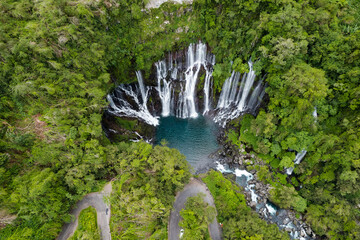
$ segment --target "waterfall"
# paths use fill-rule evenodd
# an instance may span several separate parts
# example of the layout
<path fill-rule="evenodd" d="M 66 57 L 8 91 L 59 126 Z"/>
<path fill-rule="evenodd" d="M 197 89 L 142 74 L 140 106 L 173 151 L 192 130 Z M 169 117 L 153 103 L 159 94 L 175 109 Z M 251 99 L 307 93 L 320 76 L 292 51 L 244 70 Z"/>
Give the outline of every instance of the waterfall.
<path fill-rule="evenodd" d="M 231 92 L 229 96 L 228 104 L 229 104 L 233 103 L 236 99 L 237 91 L 240 77 L 240 73 L 238 72 L 233 72 L 234 74 L 234 79 L 233 79 L 231 88 L 232 88 Z"/>
<path fill-rule="evenodd" d="M 314 106 L 314 110 L 312 114 L 315 119 L 316 122 L 318 116 L 317 112 L 317 108 L 315 107 Z"/>
<path fill-rule="evenodd" d="M 262 80 L 258 81 L 256 87 L 252 90 L 256 76 L 253 70 L 251 61 L 249 61 L 249 73 L 244 73 L 239 87 L 240 73 L 233 71 L 230 77 L 224 82 L 218 103 L 217 108 L 217 114 L 214 118 L 214 121 L 218 123 L 224 127 L 228 121 L 234 119 L 238 117 L 245 112 L 249 112 L 254 114 L 256 110 L 259 106 L 265 93 L 265 88 Z"/>
<path fill-rule="evenodd" d="M 170 115 L 171 109 L 171 82 L 166 80 L 167 74 L 167 70 L 165 61 L 160 61 L 155 64 L 157 71 L 157 76 L 158 82 L 157 80 L 158 85 L 157 88 L 162 105 L 162 116 L 165 117 Z M 163 83 L 163 87 L 161 87 L 161 83 Z"/>
<path fill-rule="evenodd" d="M 162 116 L 168 116 L 173 113 L 180 118 L 196 118 L 198 114 L 196 94 L 198 80 L 201 69 L 205 69 L 204 88 L 204 108 L 203 115 L 210 111 L 210 90 L 212 83 L 212 76 L 213 66 L 215 63 L 215 57 L 212 53 L 207 53 L 207 49 L 206 44 L 200 43 L 196 44 L 190 44 L 185 55 L 185 64 L 175 56 L 173 54 L 169 54 L 167 61 L 163 60 L 156 63 L 155 65 L 157 72 L 157 89 L 162 105 Z M 175 95 L 175 89 L 176 87 L 181 90 Z M 176 106 L 174 110 L 170 106 Z"/>
<path fill-rule="evenodd" d="M 188 49 L 187 56 L 187 69 L 185 73 L 185 81 L 186 81 L 184 93 L 179 100 L 182 104 L 183 108 L 179 117 L 184 118 L 196 118 L 198 115 L 196 108 L 195 101 L 195 95 L 196 85 L 198 78 L 198 76 L 201 66 L 205 66 L 206 54 L 206 45 L 201 43 L 197 44 L 198 45 L 190 44 Z"/>
<path fill-rule="evenodd" d="M 249 67 L 249 72 L 241 75 L 239 72 L 233 71 L 230 77 L 225 80 L 222 87 L 218 101 L 214 102 L 215 99 L 212 87 L 214 85 L 212 75 L 215 62 L 215 56 L 207 51 L 207 45 L 200 42 L 196 44 L 191 44 L 186 51 L 172 54 L 168 54 L 167 58 L 155 63 L 156 73 L 156 86 L 152 86 L 148 87 L 144 85 L 144 81 L 140 71 L 136 71 L 136 75 L 138 80 L 138 86 L 120 85 L 113 94 L 108 96 L 109 105 L 109 112 L 119 116 L 134 117 L 142 120 L 151 125 L 158 125 L 158 117 L 152 115 L 148 109 L 147 105 L 152 106 L 152 111 L 157 108 L 156 102 L 147 103 L 149 99 L 160 99 L 161 105 L 161 116 L 166 117 L 172 115 L 181 118 L 196 118 L 201 110 L 203 115 L 207 115 L 212 116 L 214 121 L 223 127 L 225 126 L 227 122 L 238 117 L 245 112 L 255 114 L 256 110 L 260 105 L 262 99 L 265 93 L 265 87 L 263 80 L 255 81 L 256 77 L 252 62 L 248 61 Z M 203 93 L 203 106 L 199 105 L 199 101 L 198 94 L 201 89 Z M 199 88 L 200 80 L 203 79 L 203 84 L 202 89 Z M 214 105 L 215 109 L 211 106 Z"/>
<path fill-rule="evenodd" d="M 305 150 L 303 150 L 298 153 L 297 154 L 294 160 L 294 164 L 299 165 L 297 164 L 301 164 L 300 163 L 306 154 L 308 152 Z M 291 175 L 294 169 L 294 167 L 291 167 L 286 169 L 286 173 L 287 175 Z"/>
<path fill-rule="evenodd" d="M 246 100 L 250 92 L 251 88 L 253 85 L 255 77 L 255 72 L 252 67 L 253 65 L 251 61 L 248 62 L 250 69 L 245 82 L 244 89 L 243 89 L 240 101 L 238 105 L 238 110 L 242 111 L 246 110 Z"/>
<path fill-rule="evenodd" d="M 138 81 L 139 88 L 136 86 L 134 87 L 130 85 L 122 85 L 118 86 L 112 94 L 107 95 L 107 99 L 110 105 L 108 111 L 113 114 L 120 117 L 128 117 L 133 118 L 140 119 L 147 123 L 147 124 L 155 126 L 159 124 L 158 117 L 154 117 L 149 111 L 147 107 L 148 93 L 148 88 L 146 92 L 143 82 L 142 76 L 140 71 L 137 71 L 136 74 Z M 138 95 L 140 94 L 142 99 L 142 104 L 140 101 Z M 140 93 L 138 92 L 140 88 Z"/>
<path fill-rule="evenodd" d="M 256 109 L 261 102 L 262 99 L 265 93 L 264 89 L 263 80 L 260 80 L 257 85 L 253 92 L 249 101 L 248 104 L 247 103 L 249 109 Z"/>
<path fill-rule="evenodd" d="M 215 56 L 210 54 L 208 56 L 208 61 L 210 64 L 210 70 L 207 66 L 205 67 L 206 73 L 204 85 L 204 108 L 203 115 L 210 111 L 210 95 L 211 83 L 210 81 L 212 77 L 212 66 L 216 65 L 215 64 Z"/>
<path fill-rule="evenodd" d="M 235 72 L 233 71 L 231 76 L 225 80 L 224 84 L 223 85 L 222 89 L 218 103 L 217 108 L 222 108 L 227 107 L 230 102 L 229 96 L 231 91 L 232 83 L 233 80 L 235 75 Z"/>
<path fill-rule="evenodd" d="M 143 79 L 142 75 L 140 71 L 136 71 L 136 75 L 138 80 L 138 82 L 140 89 L 143 103 L 147 104 L 146 103 L 146 94 L 144 85 L 143 80 Z"/>

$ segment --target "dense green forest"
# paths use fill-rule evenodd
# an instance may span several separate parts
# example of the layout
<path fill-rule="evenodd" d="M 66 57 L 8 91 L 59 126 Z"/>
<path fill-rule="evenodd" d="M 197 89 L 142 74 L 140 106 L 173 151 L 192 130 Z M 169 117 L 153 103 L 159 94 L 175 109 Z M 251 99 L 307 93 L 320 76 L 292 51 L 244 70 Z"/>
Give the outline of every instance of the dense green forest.
<path fill-rule="evenodd" d="M 175 193 L 181 189 L 189 181 L 190 173 L 188 164 L 184 156 L 180 154 L 178 150 L 159 146 L 152 147 L 151 145 L 144 142 L 130 145 L 122 144 L 126 150 L 116 157 L 121 160 L 115 165 L 119 166 L 118 171 L 118 179 L 113 184 L 114 190 L 110 199 L 111 207 L 111 229 L 112 239 L 166 239 L 168 218 L 175 198 Z"/>
<path fill-rule="evenodd" d="M 184 230 L 183 234 L 182 239 L 187 240 L 192 240 L 211 239 L 209 234 L 208 225 L 213 221 L 216 216 L 216 211 L 214 207 L 210 206 L 204 200 L 205 193 L 199 193 L 198 195 L 188 198 L 185 204 L 185 208 L 180 211 L 180 215 L 182 219 L 178 225 Z"/>
<path fill-rule="evenodd" d="M 304 214 L 306 220 L 318 236 L 331 239 L 360 239 L 360 182 L 360 3 L 356 0 L 258 0 L 195 0 L 191 6 L 166 3 L 160 9 L 143 10 L 147 1 L 133 0 L 68 1 L 64 0 L 1 0 L 0 8 L 0 210 L 16 216 L 16 220 L 0 230 L 0 239 L 55 239 L 65 221 L 70 221 L 69 209 L 87 193 L 99 190 L 106 180 L 119 177 L 116 194 L 126 194 L 134 209 L 138 201 L 143 202 L 150 197 L 155 200 L 152 207 L 162 209 L 147 227 L 138 232 L 137 239 L 148 232 L 162 236 L 174 194 L 190 177 L 188 166 L 179 153 L 166 147 L 110 142 L 103 133 L 100 122 L 106 105 L 106 94 L 118 84 L 136 81 L 134 71 L 140 69 L 149 74 L 153 63 L 163 57 L 166 52 L 186 47 L 189 43 L 201 40 L 207 43 L 217 58 L 214 73 L 215 92 L 219 91 L 231 68 L 241 72 L 247 71 L 247 61 L 251 58 L 258 74 L 267 73 L 267 102 L 256 117 L 248 115 L 232 123 L 233 127 L 228 136 L 235 146 L 244 143 L 267 164 L 256 167 L 262 180 L 272 185 L 271 199 L 281 207 L 292 208 Z M 305 160 L 295 168 L 293 177 L 289 178 L 283 172 L 284 167 L 292 167 L 295 154 L 289 148 L 298 152 L 304 149 L 308 151 Z M 121 223 L 128 229 L 136 228 L 133 223 Z M 315 122 L 312 113 L 316 106 L 318 117 Z M 152 180 L 155 186 L 138 185 Z M 159 185 L 165 188 L 158 192 L 152 188 Z M 121 217 L 132 212 L 125 212 L 117 220 L 123 222 Z"/>

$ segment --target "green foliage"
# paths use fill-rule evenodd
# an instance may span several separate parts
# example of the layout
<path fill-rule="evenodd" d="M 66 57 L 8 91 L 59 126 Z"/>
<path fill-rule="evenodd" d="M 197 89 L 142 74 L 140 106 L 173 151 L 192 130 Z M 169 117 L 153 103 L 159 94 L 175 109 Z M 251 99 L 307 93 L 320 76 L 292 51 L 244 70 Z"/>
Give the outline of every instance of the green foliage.
<path fill-rule="evenodd" d="M 145 1 L 81 1 L 77 2 L 61 1 L 2 0 L 0 4 L 0 132 L 0 204 L 19 216 L 18 222 L 0 231 L 1 239 L 53 239 L 57 235 L 71 205 L 85 194 L 99 189 L 99 181 L 113 176 L 120 171 L 117 165 L 119 152 L 124 152 L 127 145 L 111 145 L 102 132 L 100 124 L 102 109 L 106 106 L 105 95 L 113 87 L 112 80 L 116 79 L 116 84 L 135 82 L 134 69 L 143 69 L 148 75 L 153 63 L 164 56 L 164 52 L 182 48 L 189 43 L 204 40 L 215 55 L 217 63 L 214 70 L 214 90 L 217 94 L 232 70 L 247 72 L 247 61 L 252 58 L 257 75 L 266 71 L 268 105 L 255 117 L 245 116 L 239 129 L 229 134 L 230 141 L 239 146 L 244 142 L 257 153 L 267 155 L 264 159 L 272 169 L 260 168 L 261 179 L 270 183 L 280 182 L 277 196 L 284 194 L 283 187 L 292 192 L 290 199 L 283 199 L 285 205 L 303 211 L 306 202 L 305 213 L 319 235 L 334 239 L 359 238 L 358 226 L 353 224 L 360 219 L 355 207 L 360 204 L 360 186 L 358 182 L 360 174 L 360 119 L 359 115 L 360 97 L 360 30 L 359 4 L 357 0 L 341 1 L 296 1 L 292 0 L 270 1 L 234 1 L 202 0 L 194 1 L 191 10 L 181 5 L 166 3 L 162 8 L 143 11 Z M 302 163 L 294 168 L 295 180 L 287 179 L 280 171 L 292 164 L 293 154 L 289 153 L 289 148 L 298 152 L 306 148 L 308 152 Z M 297 191 L 291 190 L 291 182 L 303 187 Z M 312 117 L 313 107 L 317 107 L 318 119 Z M 126 128 L 133 129 L 133 122 L 124 122 Z M 343 206 L 351 206 L 352 211 L 343 210 Z M 253 239 L 260 238 L 260 234 L 253 234 Z M 140 163 L 134 161 L 134 169 Z M 163 177 L 168 179 L 172 172 Z M 53 203 L 55 209 L 48 209 Z M 44 210 L 39 209 L 44 203 Z"/>
<path fill-rule="evenodd" d="M 292 186 L 289 187 L 285 186 L 279 185 L 270 190 L 270 198 L 272 202 L 273 202 L 282 208 L 288 208 L 293 207 L 296 211 L 300 212 L 304 212 L 307 206 L 307 204 L 306 199 L 302 198 L 298 193 Z"/>
<path fill-rule="evenodd" d="M 249 130 L 249 129 L 251 125 L 251 121 L 255 118 L 251 115 L 245 115 L 243 119 L 242 119 L 240 131 L 240 141 L 245 141 L 243 142 L 249 143 L 256 149 L 258 148 L 257 143 L 257 139 L 255 134 L 250 131 Z"/>
<path fill-rule="evenodd" d="M 218 214 L 217 218 L 223 225 L 223 235 L 224 239 L 289 239 L 287 232 L 281 232 L 275 224 L 267 224 L 266 221 L 260 219 L 257 213 L 251 211 L 250 207 L 247 206 L 245 198 L 239 186 L 227 179 L 219 172 L 211 170 L 201 179 L 205 182 L 214 198 L 215 203 Z"/>
<path fill-rule="evenodd" d="M 188 198 L 185 204 L 185 209 L 180 210 L 180 215 L 182 219 L 178 225 L 184 230 L 184 235 L 183 233 L 182 239 L 210 239 L 208 231 L 208 225 L 215 219 L 216 215 L 216 209 L 213 207 L 208 205 L 204 200 L 205 194 L 200 193 L 196 196 Z"/>
<path fill-rule="evenodd" d="M 143 239 L 148 237 L 166 239 L 167 237 L 167 223 L 174 199 L 175 193 L 181 189 L 188 181 L 191 175 L 185 157 L 176 150 L 163 146 L 157 146 L 153 147 L 145 142 L 140 142 L 137 144 L 126 145 L 124 151 L 118 153 L 113 157 L 117 160 L 113 163 L 120 179 L 113 183 L 113 192 L 110 200 L 112 208 L 111 215 L 111 231 L 113 239 Z"/>
<path fill-rule="evenodd" d="M 83 210 L 82 210 L 79 216 L 78 223 L 78 227 L 74 234 L 68 239 L 73 240 L 87 239 L 96 240 L 100 240 L 100 232 L 98 228 L 97 221 L 97 216 L 96 209 L 92 207 L 89 207 Z"/>
<path fill-rule="evenodd" d="M 293 208 L 311 214 L 316 233 L 332 239 L 357 239 L 359 230 L 350 222 L 360 220 L 358 215 L 345 211 L 346 217 L 342 218 L 320 207 L 321 214 L 312 214 L 307 206 L 319 205 L 318 198 L 331 199 L 336 202 L 343 202 L 355 209 L 360 202 L 360 189 L 356 183 L 360 175 L 359 165 L 354 164 L 360 156 L 360 148 L 355 139 L 360 139 L 359 124 L 359 63 L 359 14 L 357 1 L 288 1 L 249 3 L 251 1 L 223 2 L 221 9 L 215 1 L 207 1 L 220 16 L 215 18 L 217 30 L 212 30 L 207 34 L 210 45 L 215 46 L 215 52 L 219 51 L 223 58 L 227 55 L 233 59 L 247 59 L 249 55 L 258 60 L 255 65 L 257 73 L 268 72 L 266 80 L 268 84 L 266 91 L 269 97 L 268 105 L 254 118 L 245 116 L 241 124 L 239 141 L 235 141 L 235 134 L 229 134 L 229 139 L 239 147 L 242 142 L 259 154 L 272 157 L 262 157 L 271 168 L 261 167 L 258 173 L 260 178 L 273 186 L 273 193 L 279 205 Z M 293 166 L 294 155 L 289 149 L 299 152 L 304 149 L 308 151 L 303 162 L 294 169 L 295 178 L 290 180 L 280 173 L 286 167 Z M 311 113 L 317 108 L 318 118 L 314 119 Z M 303 187 L 296 191 L 291 184 Z M 239 64 L 239 60 L 233 63 L 236 68 Z M 214 12 L 205 11 L 208 15 Z M 235 47 L 229 47 L 232 43 Z"/>

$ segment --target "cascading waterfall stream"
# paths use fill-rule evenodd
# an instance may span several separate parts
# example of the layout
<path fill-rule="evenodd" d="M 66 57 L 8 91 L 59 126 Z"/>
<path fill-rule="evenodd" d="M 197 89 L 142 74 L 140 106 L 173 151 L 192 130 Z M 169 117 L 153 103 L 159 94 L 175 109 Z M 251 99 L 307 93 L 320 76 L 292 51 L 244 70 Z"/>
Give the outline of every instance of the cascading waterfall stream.
<path fill-rule="evenodd" d="M 138 118 L 151 125 L 156 126 L 158 123 L 158 116 L 153 116 L 148 109 L 148 99 L 160 99 L 161 105 L 161 116 L 165 117 L 173 115 L 179 118 L 197 118 L 202 107 L 202 114 L 212 116 L 215 122 L 224 127 L 228 121 L 238 117 L 245 112 L 255 114 L 256 110 L 260 105 L 262 99 L 265 93 L 265 87 L 262 80 L 255 81 L 256 77 L 252 62 L 248 61 L 249 67 L 249 72 L 242 75 L 240 73 L 233 71 L 230 77 L 224 82 L 216 107 L 212 107 L 214 98 L 212 89 L 213 83 L 212 73 L 215 62 L 215 56 L 207 51 L 206 44 L 201 43 L 195 44 L 190 44 L 184 56 L 180 54 L 169 54 L 168 59 L 155 63 L 157 83 L 156 87 L 148 87 L 144 85 L 144 81 L 140 71 L 136 71 L 136 75 L 138 80 L 138 86 L 130 86 L 120 85 L 113 94 L 107 96 L 110 104 L 109 112 L 122 117 Z M 203 88 L 203 106 L 199 105 L 200 100 L 198 88 L 201 80 Z M 151 89 L 156 89 L 155 93 Z"/>
<path fill-rule="evenodd" d="M 304 149 L 296 154 L 294 161 L 294 165 L 297 165 L 301 163 L 301 162 L 305 156 L 307 152 L 308 151 Z M 314 107 L 314 111 L 312 113 L 313 119 L 314 117 L 314 121 L 316 124 L 318 115 L 317 113 L 317 109 L 318 108 Z M 295 167 L 295 166 L 294 167 L 290 167 L 285 169 L 287 175 L 291 175 L 292 174 Z"/>
<path fill-rule="evenodd" d="M 306 150 L 303 150 L 298 153 L 297 154 L 294 160 L 294 164 L 296 165 L 300 164 L 300 163 L 305 156 L 307 152 Z M 294 169 L 294 167 L 290 167 L 286 169 L 286 173 L 287 175 L 291 175 Z"/>

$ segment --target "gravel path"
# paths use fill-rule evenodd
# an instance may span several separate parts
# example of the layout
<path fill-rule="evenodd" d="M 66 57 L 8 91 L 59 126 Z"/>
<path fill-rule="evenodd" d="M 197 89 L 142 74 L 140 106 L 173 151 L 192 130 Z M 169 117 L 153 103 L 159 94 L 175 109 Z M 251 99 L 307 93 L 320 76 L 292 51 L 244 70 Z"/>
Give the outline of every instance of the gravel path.
<path fill-rule="evenodd" d="M 160 7 L 161 4 L 170 0 L 150 0 L 148 4 L 147 3 L 146 8 L 156 8 Z M 187 3 L 191 4 L 193 0 L 172 0 L 172 2 L 179 3 Z"/>
<path fill-rule="evenodd" d="M 62 230 L 57 239 L 60 240 L 65 240 L 72 236 L 77 228 L 78 224 L 78 218 L 81 211 L 86 208 L 90 206 L 94 207 L 97 212 L 97 220 L 98 226 L 101 232 L 101 240 L 111 240 L 110 227 L 109 228 L 110 218 L 110 205 L 105 204 L 104 197 L 110 196 L 112 189 L 111 182 L 105 185 L 104 189 L 100 192 L 91 193 L 85 196 L 82 200 L 77 203 L 75 208 L 69 214 L 73 215 L 75 220 L 71 222 L 64 225 Z"/>
<path fill-rule="evenodd" d="M 190 183 L 186 185 L 182 192 L 177 194 L 175 202 L 173 206 L 173 210 L 171 212 L 169 221 L 168 232 L 168 239 L 173 240 L 179 240 L 180 231 L 179 222 L 181 217 L 180 217 L 179 213 L 181 209 L 185 208 L 185 203 L 188 197 L 196 196 L 197 194 L 201 192 L 205 194 L 204 201 L 208 203 L 211 206 L 215 207 L 214 201 L 212 196 L 210 192 L 204 183 L 196 179 L 191 179 Z M 213 222 L 209 225 L 209 229 L 210 235 L 213 240 L 221 240 L 221 230 L 218 223 L 216 217 Z"/>

